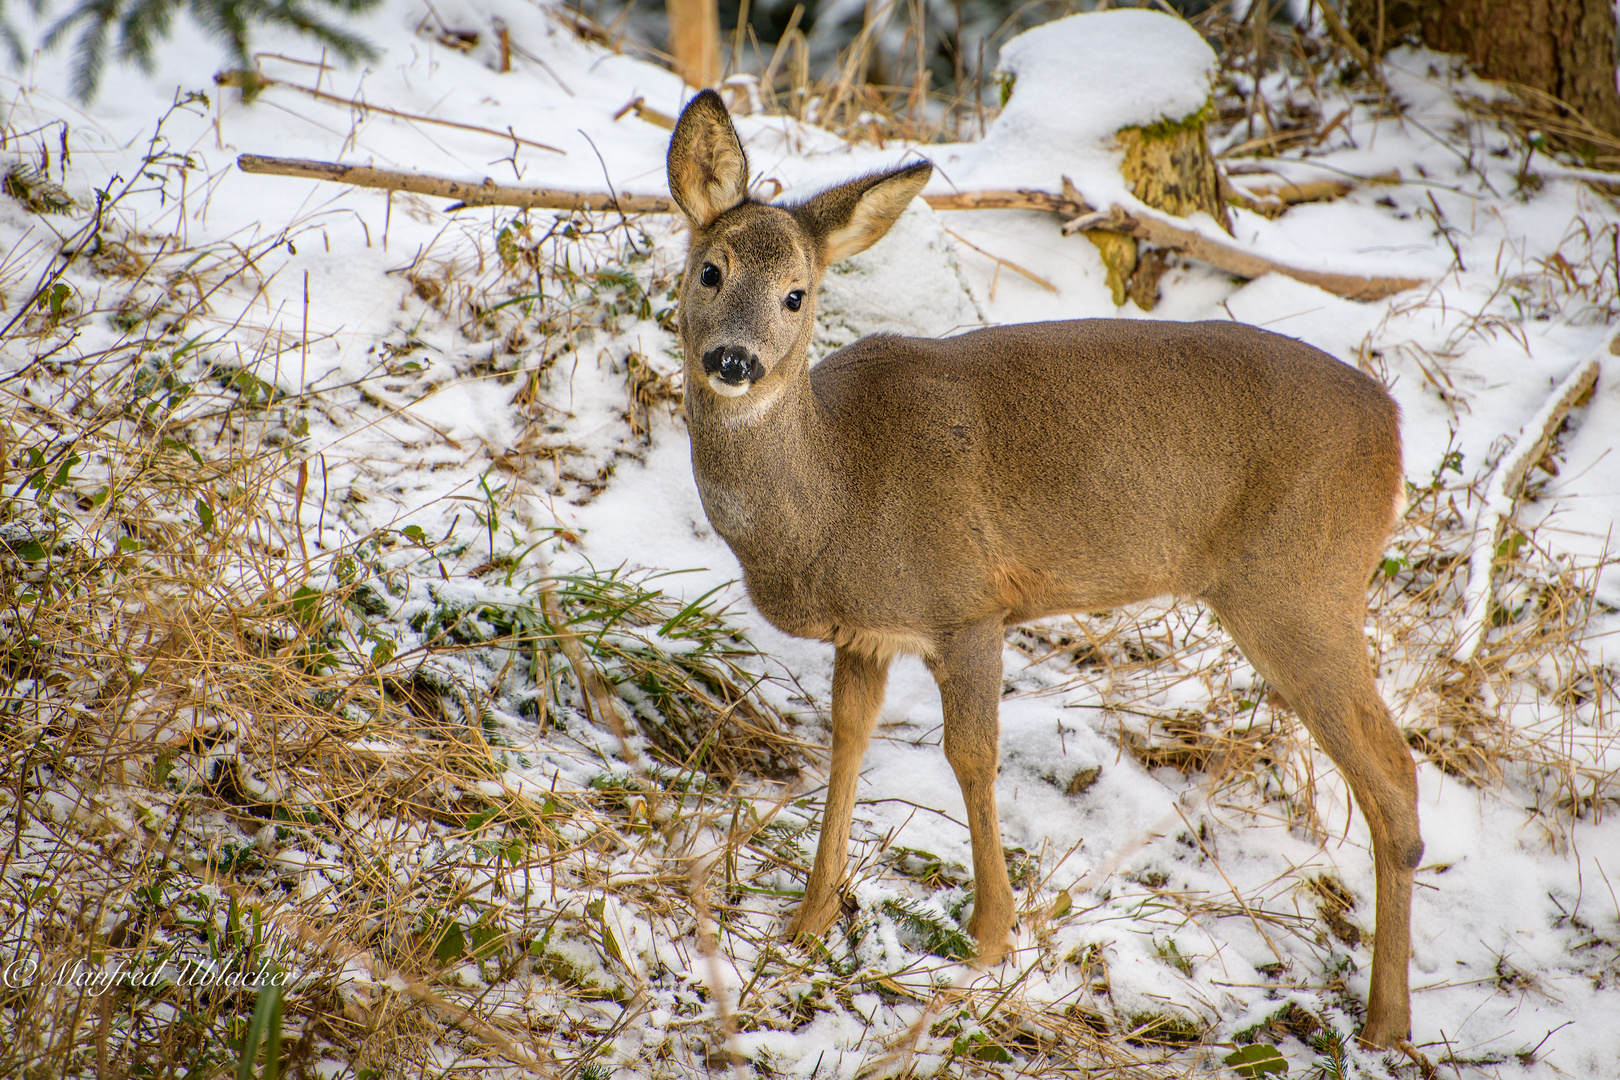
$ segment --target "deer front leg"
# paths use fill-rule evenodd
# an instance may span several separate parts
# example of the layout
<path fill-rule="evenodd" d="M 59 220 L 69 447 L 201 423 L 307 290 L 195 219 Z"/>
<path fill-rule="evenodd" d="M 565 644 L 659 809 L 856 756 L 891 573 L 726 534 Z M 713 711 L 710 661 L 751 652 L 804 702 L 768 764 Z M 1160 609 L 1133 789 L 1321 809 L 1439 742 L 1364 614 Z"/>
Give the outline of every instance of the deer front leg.
<path fill-rule="evenodd" d="M 882 706 L 891 657 L 876 657 L 841 647 L 836 650 L 832 699 L 832 741 L 831 764 L 817 853 L 802 903 L 786 929 L 788 937 L 818 937 L 831 927 L 841 910 L 840 890 L 846 870 L 850 828 L 861 764 L 875 721 Z"/>
<path fill-rule="evenodd" d="M 944 750 L 960 785 L 967 810 L 974 865 L 975 889 L 974 911 L 967 928 L 978 941 L 980 963 L 991 964 L 1000 961 L 1013 925 L 1014 904 L 1001 841 L 995 791 L 999 754 L 999 702 L 1001 698 L 1003 623 L 999 616 L 971 625 L 949 641 L 930 665 L 941 692 L 944 720 Z"/>

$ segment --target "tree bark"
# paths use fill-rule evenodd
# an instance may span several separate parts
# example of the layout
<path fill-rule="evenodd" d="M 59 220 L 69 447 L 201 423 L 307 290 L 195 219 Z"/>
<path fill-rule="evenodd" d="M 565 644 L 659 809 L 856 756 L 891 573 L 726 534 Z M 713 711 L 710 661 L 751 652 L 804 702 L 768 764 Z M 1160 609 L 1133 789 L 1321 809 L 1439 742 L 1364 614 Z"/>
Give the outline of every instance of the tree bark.
<path fill-rule="evenodd" d="M 1200 211 L 1209 214 L 1226 233 L 1233 232 L 1218 164 L 1209 148 L 1205 128 L 1206 114 L 1201 112 L 1178 121 L 1123 129 L 1115 136 L 1123 152 L 1122 171 L 1136 197 L 1150 207 L 1184 218 Z M 1107 282 L 1117 306 L 1130 297 L 1144 312 L 1152 309 L 1158 299 L 1158 282 L 1167 267 L 1162 256 L 1149 259 L 1140 249 L 1136 237 L 1127 233 L 1092 230 L 1084 234 L 1097 246 L 1107 271 Z"/>
<path fill-rule="evenodd" d="M 1611 0 L 1347 0 L 1350 32 L 1368 49 L 1379 53 L 1404 42 L 1418 43 L 1437 50 L 1463 54 L 1482 77 L 1526 87 L 1557 102 L 1535 102 L 1561 112 L 1570 130 L 1557 132 L 1566 147 L 1590 154 L 1596 149 L 1592 141 L 1579 138 L 1582 129 L 1620 139 L 1620 94 L 1616 85 L 1616 16 Z"/>
<path fill-rule="evenodd" d="M 669 47 L 676 71 L 689 85 L 700 89 L 714 86 L 718 83 L 721 71 L 720 54 L 718 0 L 665 0 L 669 26 Z"/>
<path fill-rule="evenodd" d="M 1220 169 L 1208 145 L 1203 115 L 1199 115 L 1176 125 L 1163 124 L 1121 130 L 1116 137 L 1125 154 L 1121 172 L 1131 184 L 1133 194 L 1148 205 L 1169 214 L 1186 217 L 1198 212 L 1208 213 L 1225 232 L 1232 234 L 1232 225 L 1222 190 Z"/>

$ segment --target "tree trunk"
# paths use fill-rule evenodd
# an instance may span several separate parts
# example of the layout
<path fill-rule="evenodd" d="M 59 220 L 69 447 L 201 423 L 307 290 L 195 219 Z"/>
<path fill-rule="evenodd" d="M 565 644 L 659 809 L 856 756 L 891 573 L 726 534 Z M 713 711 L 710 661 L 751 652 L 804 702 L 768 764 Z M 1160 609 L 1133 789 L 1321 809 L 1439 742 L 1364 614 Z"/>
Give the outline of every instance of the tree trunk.
<path fill-rule="evenodd" d="M 675 71 L 690 85 L 697 88 L 713 87 L 720 80 L 720 55 L 718 0 L 665 0 L 669 24 L 669 49 L 674 61 Z"/>
<path fill-rule="evenodd" d="M 1598 147 L 1577 135 L 1582 130 L 1620 138 L 1620 93 L 1616 86 L 1616 16 L 1611 0 L 1348 0 L 1348 25 L 1360 43 L 1377 53 L 1404 42 L 1419 43 L 1439 51 L 1461 53 L 1481 76 L 1529 88 L 1533 97 L 1544 95 L 1557 101 L 1528 102 L 1560 113 L 1562 145 L 1591 155 Z"/>

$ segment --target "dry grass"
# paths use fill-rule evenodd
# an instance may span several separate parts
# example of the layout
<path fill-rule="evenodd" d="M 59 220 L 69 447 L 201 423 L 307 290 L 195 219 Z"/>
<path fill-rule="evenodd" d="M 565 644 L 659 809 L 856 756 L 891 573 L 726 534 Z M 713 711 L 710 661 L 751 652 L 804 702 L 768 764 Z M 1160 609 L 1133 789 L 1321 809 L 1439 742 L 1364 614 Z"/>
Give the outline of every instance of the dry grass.
<path fill-rule="evenodd" d="M 1614 614 L 1593 595 L 1596 580 L 1615 560 L 1581 565 L 1558 553 L 1539 525 L 1513 524 L 1495 554 L 1496 585 L 1485 613 L 1487 632 L 1474 658 L 1460 661 L 1451 648 L 1466 619 L 1480 614 L 1460 610 L 1468 565 L 1457 554 L 1472 530 L 1472 517 L 1464 512 L 1482 499 L 1475 487 L 1442 484 L 1443 467 L 1430 487 L 1417 492 L 1383 584 L 1382 618 L 1391 628 L 1385 659 L 1410 667 L 1403 675 L 1408 737 L 1415 750 L 1449 774 L 1483 786 L 1498 783 L 1508 774 L 1537 794 L 1544 827 L 1560 835 L 1571 821 L 1598 814 L 1620 797 L 1620 774 L 1613 765 L 1615 740 L 1605 717 L 1616 701 L 1615 675 L 1602 661 L 1604 643 L 1591 628 L 1593 619 Z M 1546 475 L 1529 483 L 1527 501 L 1533 504 Z M 1543 469 L 1556 469 L 1556 443 L 1543 462 Z"/>
<path fill-rule="evenodd" d="M 1030 27 L 1091 7 L 1079 0 L 1035 0 L 1010 10 L 993 26 L 977 25 L 972 14 L 957 10 L 948 18 L 922 0 L 881 0 L 866 5 L 859 28 L 849 34 L 847 44 L 830 51 L 817 51 L 812 47 L 835 36 L 805 25 L 802 12 L 791 18 L 777 44 L 759 42 L 750 27 L 722 33 L 723 91 L 733 112 L 786 115 L 835 131 L 851 141 L 903 140 L 915 143 L 959 141 L 980 137 L 1000 106 L 993 70 L 996 46 Z M 630 51 L 667 65 L 670 59 L 659 50 L 662 20 L 638 20 L 633 6 L 613 0 L 584 0 L 560 17 L 582 38 L 619 50 Z"/>
<path fill-rule="evenodd" d="M 1289 23 L 1284 9 L 1273 5 L 1215 3 L 1190 20 L 1216 49 L 1221 63 L 1214 96 L 1220 124 L 1228 130 L 1221 154 L 1230 170 L 1236 166 L 1233 159 L 1309 152 L 1329 147 L 1346 136 L 1342 125 L 1348 114 L 1344 109 L 1346 90 L 1352 100 L 1377 104 L 1384 94 L 1377 72 L 1364 72 L 1336 37 Z"/>
<path fill-rule="evenodd" d="M 1559 99 L 1541 90 L 1519 84 L 1506 84 L 1505 92 L 1488 99 L 1465 95 L 1458 99 L 1474 113 L 1513 130 L 1526 146 L 1547 152 L 1557 149 L 1576 154 L 1593 168 L 1607 170 L 1620 169 L 1620 137 L 1599 129 L 1578 112 Z"/>
<path fill-rule="evenodd" d="M 50 243 L 17 252 L 2 274 L 10 312 L 0 406 L 0 736 L 7 826 L 0 848 L 0 943 L 21 972 L 0 1003 L 0 1075 L 213 1075 L 235 1067 L 260 990 L 208 985 L 194 974 L 211 964 L 240 974 L 267 962 L 296 973 L 282 1004 L 288 1065 L 302 1069 L 338 1054 L 356 1071 L 425 1067 L 448 1052 L 504 1058 L 550 1074 L 590 1063 L 601 1016 L 586 1003 L 633 998 L 634 980 L 617 962 L 602 891 L 678 922 L 690 881 L 667 849 L 708 833 L 743 804 L 725 794 L 739 777 L 795 773 L 803 752 L 761 684 L 766 665 L 708 602 L 675 603 L 649 579 L 609 572 L 555 579 L 499 542 L 508 486 L 491 489 L 474 535 L 429 538 L 417 528 L 353 531 L 335 548 L 297 520 L 343 512 L 304 457 L 311 417 L 361 425 L 389 414 L 386 383 L 410 373 L 402 353 L 379 365 L 375 395 L 289 397 L 242 362 L 308 347 L 271 328 L 220 335 L 209 299 L 257 292 L 256 261 L 297 230 L 240 249 L 188 250 L 176 236 L 140 236 L 124 225 L 115 194 L 70 242 L 88 261 L 53 260 Z M 540 405 L 547 368 L 650 303 L 624 258 L 602 270 L 608 227 L 559 222 L 559 250 L 536 256 L 519 222 L 484 241 L 488 278 L 463 282 L 457 261 L 425 252 L 412 270 L 443 283 L 439 309 L 469 340 L 510 340 L 515 325 L 542 335 L 510 382 Z M 560 645 L 576 639 L 637 727 L 630 756 L 616 767 Z M 625 440 L 639 439 L 672 390 L 643 360 L 626 374 Z M 139 971 L 111 989 L 56 978 L 77 963 Z M 536 748 L 558 759 L 549 791 L 517 776 Z M 88 352 L 75 343 L 101 320 L 121 331 L 113 347 Z M 473 575 L 454 597 L 433 592 L 447 562 Z M 500 992 L 464 993 L 469 973 L 485 974 Z M 514 266 L 537 294 L 509 302 Z M 560 997 L 579 1010 L 531 1006 Z M 648 868 L 622 874 L 626 856 Z"/>

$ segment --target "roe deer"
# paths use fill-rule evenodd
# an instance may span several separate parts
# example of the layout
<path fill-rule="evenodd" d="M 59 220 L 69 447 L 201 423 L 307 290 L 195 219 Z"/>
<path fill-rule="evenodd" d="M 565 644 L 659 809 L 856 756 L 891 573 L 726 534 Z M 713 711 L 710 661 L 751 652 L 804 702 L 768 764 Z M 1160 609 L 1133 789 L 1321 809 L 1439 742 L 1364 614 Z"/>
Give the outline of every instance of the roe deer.
<path fill-rule="evenodd" d="M 919 654 L 937 680 L 944 711 L 944 749 L 968 808 L 976 892 L 970 926 L 984 963 L 1001 958 L 1015 917 L 995 801 L 1004 627 L 1053 614 L 1094 611 L 1168 594 L 1206 602 L 1260 674 L 1280 691 L 1346 778 L 1372 832 L 1376 870 L 1376 945 L 1363 1041 L 1391 1047 L 1409 1036 L 1410 890 L 1421 852 L 1413 761 L 1375 686 L 1364 633 L 1367 583 L 1404 499 L 1398 409 L 1377 381 L 1301 342 L 1237 323 L 1092 320 L 1005 326 L 934 340 L 872 336 L 808 366 L 818 286 L 827 267 L 880 239 L 932 174 L 927 162 L 857 179 L 785 208 L 751 200 L 747 158 L 719 96 L 704 90 L 683 111 L 668 148 L 668 186 L 692 233 L 678 309 L 693 469 L 707 517 L 741 562 L 750 599 L 777 628 L 835 644 L 830 776 L 815 863 L 789 935 L 820 935 L 837 919 L 859 768 L 896 653 Z"/>

